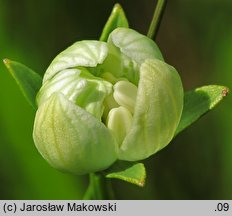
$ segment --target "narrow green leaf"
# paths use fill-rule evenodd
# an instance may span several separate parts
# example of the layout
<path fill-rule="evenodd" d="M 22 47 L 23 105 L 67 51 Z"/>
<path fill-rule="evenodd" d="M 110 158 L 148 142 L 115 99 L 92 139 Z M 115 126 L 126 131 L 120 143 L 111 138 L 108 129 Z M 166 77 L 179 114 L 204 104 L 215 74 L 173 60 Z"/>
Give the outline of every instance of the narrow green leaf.
<path fill-rule="evenodd" d="M 208 85 L 210 86 L 205 86 L 197 88 L 191 91 L 185 93 L 184 98 L 184 106 L 183 111 L 180 122 L 176 131 L 175 136 L 193 123 L 197 120 L 203 115 L 212 109 L 228 94 L 229 90 L 227 87 L 223 86 L 213 85 Z"/>
<path fill-rule="evenodd" d="M 27 100 L 32 106 L 32 107 L 36 109 L 36 103 L 35 101 L 36 95 L 38 91 L 42 84 L 42 79 L 39 74 L 36 73 L 32 70 L 26 66 L 22 64 L 8 59 L 4 59 L 3 61 L 5 65 L 15 80 L 21 90 L 23 94 Z"/>
<path fill-rule="evenodd" d="M 100 41 L 107 41 L 109 35 L 112 31 L 118 27 L 124 27 L 128 28 L 129 27 L 127 19 L 125 14 L 122 8 L 119 4 L 115 4 L 115 6 L 114 6 L 110 16 L 107 21 L 103 29 L 103 31 L 100 38 Z"/>
<path fill-rule="evenodd" d="M 122 180 L 136 185 L 142 187 L 144 186 L 146 177 L 146 171 L 143 163 L 131 162 L 121 161 L 117 161 L 114 165 L 107 170 L 106 177 L 109 178 L 114 178 Z"/>

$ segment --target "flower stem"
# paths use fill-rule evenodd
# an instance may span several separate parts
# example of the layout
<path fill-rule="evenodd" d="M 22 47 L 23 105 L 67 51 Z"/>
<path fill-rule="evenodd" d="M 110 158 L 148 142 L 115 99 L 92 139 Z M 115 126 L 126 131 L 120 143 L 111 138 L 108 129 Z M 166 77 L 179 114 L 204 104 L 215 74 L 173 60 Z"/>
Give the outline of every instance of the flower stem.
<path fill-rule="evenodd" d="M 89 175 L 89 185 L 83 199 L 88 200 L 107 200 L 114 199 L 114 196 L 112 187 L 110 179 L 106 179 L 103 175 L 102 173 L 92 173 L 90 174 Z"/>
<path fill-rule="evenodd" d="M 149 27 L 149 29 L 147 35 L 150 39 L 156 38 L 160 23 L 165 7 L 167 0 L 158 0 L 157 3 L 153 16 L 152 21 Z"/>

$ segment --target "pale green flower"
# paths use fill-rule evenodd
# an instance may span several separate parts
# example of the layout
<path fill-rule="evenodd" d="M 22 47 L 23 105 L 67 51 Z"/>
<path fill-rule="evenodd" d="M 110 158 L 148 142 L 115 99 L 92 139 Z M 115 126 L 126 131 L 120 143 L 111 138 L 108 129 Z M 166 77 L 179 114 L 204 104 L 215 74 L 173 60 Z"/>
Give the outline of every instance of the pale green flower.
<path fill-rule="evenodd" d="M 125 28 L 117 28 L 111 33 L 107 42 L 94 41 L 88 40 L 77 42 L 62 52 L 54 59 L 44 75 L 43 84 L 37 96 L 38 109 L 35 119 L 33 136 L 37 148 L 44 158 L 55 168 L 77 174 L 83 174 L 103 170 L 107 168 L 117 160 L 135 161 L 144 159 L 152 155 L 167 145 L 173 137 L 181 116 L 183 104 L 183 90 L 181 81 L 177 72 L 173 67 L 164 62 L 162 55 L 157 46 L 152 40 L 131 29 Z"/>

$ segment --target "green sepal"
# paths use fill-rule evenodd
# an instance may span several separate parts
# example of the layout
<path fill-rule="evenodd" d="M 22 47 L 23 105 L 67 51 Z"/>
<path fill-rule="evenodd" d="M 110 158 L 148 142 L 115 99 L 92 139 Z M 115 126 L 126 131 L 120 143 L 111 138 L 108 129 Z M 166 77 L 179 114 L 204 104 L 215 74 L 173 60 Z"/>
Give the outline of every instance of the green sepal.
<path fill-rule="evenodd" d="M 32 107 L 35 109 L 37 108 L 36 101 L 35 102 L 36 95 L 40 88 L 42 84 L 42 79 L 39 74 L 38 74 L 31 69 L 24 65 L 18 62 L 9 60 L 10 59 L 4 59 L 3 61 L 8 70 L 12 76 L 15 80 L 23 94 Z"/>
<path fill-rule="evenodd" d="M 145 184 L 146 175 L 146 171 L 145 167 L 143 163 L 134 162 L 118 161 L 116 163 L 107 170 L 106 169 L 105 174 L 106 178 L 112 178 L 119 179 L 138 186 L 143 187 Z"/>
<path fill-rule="evenodd" d="M 103 29 L 100 39 L 100 41 L 104 41 L 106 42 L 108 38 L 110 33 L 115 29 L 118 27 L 123 27 L 127 28 L 129 27 L 127 19 L 125 14 L 120 4 L 115 4 L 112 11 L 110 16 L 107 21 Z"/>
<path fill-rule="evenodd" d="M 175 133 L 175 135 L 179 134 L 179 133 L 192 124 L 209 111 L 213 109 L 224 97 L 228 94 L 229 90 L 228 88 L 224 86 L 213 85 L 210 85 L 206 86 L 200 87 L 190 91 L 186 92 L 184 96 L 184 105 L 182 114 L 180 122 Z"/>

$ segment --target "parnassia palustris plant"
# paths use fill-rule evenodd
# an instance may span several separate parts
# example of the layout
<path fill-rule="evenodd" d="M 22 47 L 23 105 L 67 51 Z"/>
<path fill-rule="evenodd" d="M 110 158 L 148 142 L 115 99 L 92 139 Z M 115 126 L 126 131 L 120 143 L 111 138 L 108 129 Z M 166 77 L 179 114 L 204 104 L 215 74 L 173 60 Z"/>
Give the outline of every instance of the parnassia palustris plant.
<path fill-rule="evenodd" d="M 129 28 L 128 22 L 124 12 L 120 5 L 116 4 L 103 30 L 100 40 L 83 40 L 75 43 L 56 56 L 44 74 L 43 78 L 29 68 L 20 63 L 5 58 L 4 63 L 16 81 L 26 98 L 36 111 L 33 134 L 33 138 L 38 151 L 50 165 L 59 170 L 79 175 L 90 174 L 91 180 L 85 198 L 98 199 L 108 198 L 104 193 L 100 194 L 93 187 L 100 187 L 104 190 L 104 185 L 100 184 L 107 178 L 117 178 L 141 186 L 145 183 L 146 173 L 144 165 L 140 161 L 153 155 L 170 143 L 174 137 L 218 104 L 228 92 L 227 87 L 214 85 L 200 87 L 188 92 L 184 92 L 181 80 L 178 73 L 174 67 L 166 63 L 157 45 L 152 39 Z"/>

